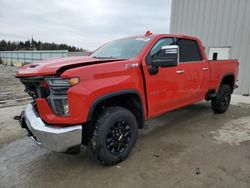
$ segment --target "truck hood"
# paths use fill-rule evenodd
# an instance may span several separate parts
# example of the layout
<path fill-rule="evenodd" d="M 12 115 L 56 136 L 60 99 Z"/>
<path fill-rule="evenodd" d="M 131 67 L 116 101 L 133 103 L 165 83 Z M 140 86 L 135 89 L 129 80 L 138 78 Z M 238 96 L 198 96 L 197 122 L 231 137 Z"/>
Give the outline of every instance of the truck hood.
<path fill-rule="evenodd" d="M 33 76 L 39 76 L 54 75 L 62 72 L 67 69 L 76 67 L 81 66 L 91 65 L 94 64 L 111 62 L 125 60 L 123 59 L 98 59 L 90 57 L 91 56 L 82 57 L 78 56 L 80 57 L 75 57 L 55 58 L 41 61 L 26 65 L 21 67 L 17 70 L 16 77 Z"/>

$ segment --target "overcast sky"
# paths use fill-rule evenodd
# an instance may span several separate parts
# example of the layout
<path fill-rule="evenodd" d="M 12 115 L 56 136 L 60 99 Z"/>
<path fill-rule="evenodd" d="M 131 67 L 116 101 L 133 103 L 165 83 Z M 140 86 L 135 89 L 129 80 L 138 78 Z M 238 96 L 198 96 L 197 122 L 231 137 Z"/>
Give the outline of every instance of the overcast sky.
<path fill-rule="evenodd" d="M 41 40 L 44 42 L 49 42 L 64 43 L 92 50 L 104 43 L 119 38 L 133 35 L 144 34 L 148 29 L 154 33 L 168 33 L 170 22 L 171 0 L 90 0 L 17 0 L 0 0 L 0 39 L 11 40 L 28 40 L 33 35 L 34 40 Z"/>

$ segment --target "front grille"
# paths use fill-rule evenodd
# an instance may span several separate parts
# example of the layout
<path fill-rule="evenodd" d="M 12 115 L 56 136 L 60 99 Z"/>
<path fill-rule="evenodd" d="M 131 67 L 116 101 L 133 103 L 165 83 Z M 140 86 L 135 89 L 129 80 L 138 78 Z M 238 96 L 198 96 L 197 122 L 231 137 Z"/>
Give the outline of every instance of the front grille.
<path fill-rule="evenodd" d="M 63 82 L 64 80 L 61 79 L 56 77 L 26 77 L 20 79 L 21 81 L 25 86 L 25 92 L 27 92 L 34 100 L 38 98 L 46 98 L 48 104 L 55 114 L 61 116 L 69 116 L 68 103 L 67 92 L 70 87 L 70 85 L 67 81 Z"/>
<path fill-rule="evenodd" d="M 42 77 L 24 77 L 26 78 L 21 78 L 20 81 L 24 84 L 25 88 L 25 92 L 27 92 L 34 100 L 38 98 L 44 98 L 48 96 L 49 94 L 49 90 L 43 87 L 42 88 L 42 83 L 44 80 L 44 78 Z"/>

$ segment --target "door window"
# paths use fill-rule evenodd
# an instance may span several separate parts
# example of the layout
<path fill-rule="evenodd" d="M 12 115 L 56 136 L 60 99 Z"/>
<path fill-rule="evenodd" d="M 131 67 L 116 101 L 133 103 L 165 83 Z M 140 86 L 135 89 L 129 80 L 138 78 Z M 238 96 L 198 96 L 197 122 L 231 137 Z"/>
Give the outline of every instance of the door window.
<path fill-rule="evenodd" d="M 177 45 L 179 46 L 179 53 L 180 62 L 186 62 L 197 61 L 201 61 L 202 59 L 202 57 L 198 46 L 195 40 L 184 39 L 180 38 L 181 39 L 177 39 L 176 44 Z"/>
<path fill-rule="evenodd" d="M 158 57 L 159 53 L 161 52 L 161 48 L 164 46 L 171 45 L 173 45 L 174 41 L 173 42 L 173 38 L 163 38 L 159 40 L 158 40 L 151 50 L 150 52 L 151 56 L 152 61 L 153 60 Z"/>

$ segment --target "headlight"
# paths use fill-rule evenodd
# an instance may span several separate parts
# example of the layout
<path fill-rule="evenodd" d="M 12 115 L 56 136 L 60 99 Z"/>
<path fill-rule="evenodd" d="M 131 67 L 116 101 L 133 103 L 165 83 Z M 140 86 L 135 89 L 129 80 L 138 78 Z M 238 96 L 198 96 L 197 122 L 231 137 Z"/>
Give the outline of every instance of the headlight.
<path fill-rule="evenodd" d="M 67 92 L 70 87 L 80 82 L 79 78 L 62 79 L 60 78 L 47 78 L 46 81 L 48 83 L 50 92 L 49 96 L 47 98 L 48 102 L 54 113 L 60 116 L 67 116 L 71 115 L 69 113 L 68 103 Z"/>
<path fill-rule="evenodd" d="M 80 80 L 77 76 L 76 78 L 63 79 L 59 78 L 47 78 L 46 81 L 47 81 L 49 85 L 58 86 L 69 86 L 69 87 L 77 84 L 81 81 Z"/>

